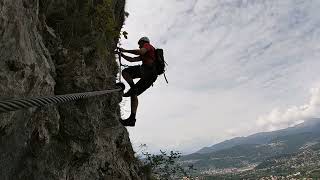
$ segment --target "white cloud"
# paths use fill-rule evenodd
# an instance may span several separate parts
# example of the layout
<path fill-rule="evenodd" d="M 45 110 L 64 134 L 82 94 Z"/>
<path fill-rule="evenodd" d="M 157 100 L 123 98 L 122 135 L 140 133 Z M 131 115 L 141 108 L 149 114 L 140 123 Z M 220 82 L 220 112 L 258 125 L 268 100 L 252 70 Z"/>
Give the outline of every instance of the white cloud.
<path fill-rule="evenodd" d="M 288 126 L 292 126 L 300 123 L 307 119 L 317 117 L 320 115 L 320 88 L 312 88 L 311 91 L 311 95 L 310 99 L 308 103 L 300 106 L 293 106 L 287 109 L 282 111 L 278 108 L 275 109 L 268 114 L 268 115 L 260 117 L 257 122 L 257 124 L 262 130 L 266 130 L 270 131 L 288 127 Z"/>
<path fill-rule="evenodd" d="M 256 124 L 257 117 L 266 112 L 270 112 L 277 107 L 278 111 L 274 110 L 271 114 L 261 117 L 266 122 L 272 122 L 276 128 L 279 126 L 270 119 L 280 116 L 281 120 L 280 126 L 290 125 L 291 120 L 304 114 L 312 114 L 312 103 L 306 103 L 309 107 L 293 107 L 288 110 L 283 110 L 293 104 L 302 104 L 309 98 L 307 93 L 315 82 L 320 82 L 319 70 L 320 64 L 320 31 L 318 27 L 320 23 L 320 17 L 318 13 L 320 6 L 320 1 L 316 0 L 303 1 L 295 0 L 258 0 L 254 1 L 244 0 L 159 0 L 155 1 L 146 0 L 128 1 L 127 10 L 130 14 L 123 29 L 129 32 L 129 40 L 121 40 L 124 48 L 137 48 L 137 40 L 142 36 L 149 36 L 153 44 L 165 49 L 165 57 L 169 65 L 167 76 L 169 80 L 168 86 L 161 76 L 153 88 L 149 89 L 140 97 L 136 128 L 130 128 L 131 140 L 138 144 L 142 143 L 153 144 L 154 148 L 165 147 L 181 148 L 187 151 L 200 147 L 199 143 L 208 146 L 232 136 L 247 135 L 262 128 Z"/>

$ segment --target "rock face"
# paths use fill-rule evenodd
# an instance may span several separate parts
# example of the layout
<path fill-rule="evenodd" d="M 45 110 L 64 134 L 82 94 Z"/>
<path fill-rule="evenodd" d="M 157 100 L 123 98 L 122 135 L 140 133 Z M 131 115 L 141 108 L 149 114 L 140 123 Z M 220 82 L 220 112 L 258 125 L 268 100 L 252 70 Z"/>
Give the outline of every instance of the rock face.
<path fill-rule="evenodd" d="M 30 97 L 81 92 L 114 88 L 117 71 L 117 65 L 112 51 L 116 46 L 120 30 L 124 20 L 124 10 L 125 0 L 51 0 L 0 0 L 0 99 L 5 99 L 17 97 Z M 127 131 L 118 121 L 120 114 L 119 103 L 121 99 L 121 93 L 114 93 L 109 95 L 87 99 L 50 107 L 36 108 L 0 114 L 0 179 L 109 179 L 145 179 L 139 169 L 140 165 L 134 154 Z"/>

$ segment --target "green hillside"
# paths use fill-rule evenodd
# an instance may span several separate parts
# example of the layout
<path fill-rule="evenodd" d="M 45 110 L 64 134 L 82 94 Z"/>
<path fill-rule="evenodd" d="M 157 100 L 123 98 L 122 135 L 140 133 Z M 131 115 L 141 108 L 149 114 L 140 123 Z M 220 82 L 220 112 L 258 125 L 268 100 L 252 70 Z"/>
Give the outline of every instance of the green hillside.
<path fill-rule="evenodd" d="M 306 125 L 302 124 L 294 128 L 285 129 L 280 132 L 275 131 L 268 135 L 272 137 L 265 136 L 265 138 L 270 140 L 262 144 L 245 144 L 235 145 L 231 147 L 208 153 L 196 153 L 185 156 L 180 159 L 180 162 L 186 167 L 191 165 L 195 168 L 199 170 L 197 175 L 205 176 L 208 179 L 240 179 L 238 178 L 252 179 L 274 175 L 281 177 L 320 177 L 320 133 L 318 132 L 319 122 L 312 124 Z M 289 131 L 291 133 L 282 133 Z M 247 141 L 246 139 L 242 139 L 242 141 Z M 280 136 L 275 136 L 276 134 Z"/>

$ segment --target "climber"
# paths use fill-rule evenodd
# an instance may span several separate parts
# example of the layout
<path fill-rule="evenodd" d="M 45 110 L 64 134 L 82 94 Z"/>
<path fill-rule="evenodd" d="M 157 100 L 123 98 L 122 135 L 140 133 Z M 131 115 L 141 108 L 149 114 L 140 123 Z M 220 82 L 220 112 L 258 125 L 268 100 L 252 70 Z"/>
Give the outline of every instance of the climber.
<path fill-rule="evenodd" d="M 142 65 L 131 66 L 127 68 L 122 71 L 122 75 L 129 85 L 130 89 L 122 96 L 124 97 L 131 97 L 131 113 L 128 119 L 119 121 L 125 126 L 135 126 L 136 119 L 136 115 L 138 104 L 138 96 L 141 94 L 153 84 L 157 78 L 157 73 L 154 65 L 155 59 L 155 48 L 151 45 L 148 37 L 143 37 L 138 41 L 139 49 L 133 50 L 127 50 L 119 47 L 119 49 L 123 58 L 130 62 L 137 62 L 142 61 Z M 124 53 L 128 53 L 133 54 L 139 56 L 134 57 L 130 57 L 123 54 Z M 133 79 L 140 78 L 140 79 L 135 85 Z"/>

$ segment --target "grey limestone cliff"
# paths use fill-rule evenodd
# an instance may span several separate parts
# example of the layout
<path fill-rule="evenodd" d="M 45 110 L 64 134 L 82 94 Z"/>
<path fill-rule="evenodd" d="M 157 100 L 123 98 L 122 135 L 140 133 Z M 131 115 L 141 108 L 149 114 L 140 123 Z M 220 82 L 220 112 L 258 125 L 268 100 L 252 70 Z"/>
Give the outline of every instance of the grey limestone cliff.
<path fill-rule="evenodd" d="M 54 95 L 108 89 L 114 87 L 118 68 L 113 54 L 124 19 L 124 12 L 125 0 L 0 0 L 0 99 Z M 0 114 L 0 179 L 109 179 L 144 179 L 140 170 L 140 165 L 134 154 L 127 131 L 118 121 L 120 114 L 119 103 L 121 99 L 121 93 L 114 93 L 109 95 L 86 99 L 54 106 L 39 108 L 35 108 Z"/>

